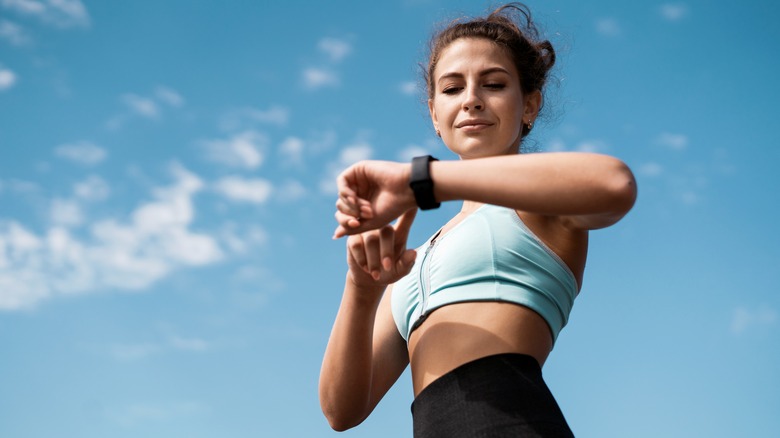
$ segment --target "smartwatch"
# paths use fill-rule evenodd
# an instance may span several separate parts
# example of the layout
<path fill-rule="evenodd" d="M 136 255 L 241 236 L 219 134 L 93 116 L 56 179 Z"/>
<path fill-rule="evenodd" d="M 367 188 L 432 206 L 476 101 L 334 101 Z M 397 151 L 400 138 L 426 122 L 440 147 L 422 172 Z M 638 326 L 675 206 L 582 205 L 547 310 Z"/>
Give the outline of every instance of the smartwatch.
<path fill-rule="evenodd" d="M 422 210 L 428 210 L 440 207 L 440 203 L 435 200 L 434 193 L 434 183 L 430 176 L 430 162 L 439 160 L 429 155 L 414 157 L 411 162 L 412 166 L 409 185 L 414 194 L 417 205 Z"/>

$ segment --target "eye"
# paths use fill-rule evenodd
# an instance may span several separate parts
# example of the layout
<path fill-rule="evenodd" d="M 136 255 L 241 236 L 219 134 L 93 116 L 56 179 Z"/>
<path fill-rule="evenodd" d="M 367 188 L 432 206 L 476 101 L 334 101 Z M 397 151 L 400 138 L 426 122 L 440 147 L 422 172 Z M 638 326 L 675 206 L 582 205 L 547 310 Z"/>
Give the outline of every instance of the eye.
<path fill-rule="evenodd" d="M 486 88 L 494 90 L 500 90 L 504 88 L 505 88 L 505 84 L 501 83 L 489 83 L 484 85 L 485 87 Z"/>
<path fill-rule="evenodd" d="M 461 89 L 462 91 L 462 87 L 456 87 L 452 86 L 454 87 L 447 87 L 442 90 L 443 95 L 444 94 L 450 95 L 457 94 Z"/>

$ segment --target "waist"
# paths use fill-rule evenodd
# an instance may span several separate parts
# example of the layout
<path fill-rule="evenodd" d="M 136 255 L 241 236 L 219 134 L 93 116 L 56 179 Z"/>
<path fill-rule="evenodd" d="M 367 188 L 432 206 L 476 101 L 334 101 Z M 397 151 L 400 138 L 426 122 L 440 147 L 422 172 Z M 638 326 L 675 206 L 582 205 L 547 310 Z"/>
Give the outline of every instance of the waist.
<path fill-rule="evenodd" d="M 533 356 L 539 364 L 543 364 L 552 348 L 553 341 L 549 326 L 539 314 L 528 308 L 514 303 L 498 302 L 467 302 L 448 305 L 432 311 L 424 323 L 411 334 L 408 344 L 415 395 L 439 377 L 464 364 L 483 357 L 505 353 L 515 353 Z"/>

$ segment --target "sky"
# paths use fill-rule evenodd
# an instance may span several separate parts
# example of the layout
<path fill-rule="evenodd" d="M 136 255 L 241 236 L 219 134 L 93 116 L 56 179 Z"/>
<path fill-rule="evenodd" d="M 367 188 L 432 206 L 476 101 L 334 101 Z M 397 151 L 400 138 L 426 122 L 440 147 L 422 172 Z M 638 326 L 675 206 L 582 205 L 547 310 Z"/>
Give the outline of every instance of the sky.
<path fill-rule="evenodd" d="M 194 1 L 0 0 L 0 437 L 411 437 L 411 384 L 408 370 L 363 425 L 342 434 L 331 431 L 318 406 L 317 387 L 320 362 L 340 299 L 346 270 L 344 240 L 333 241 L 335 174 L 361 159 L 405 161 L 419 154 L 455 159 L 435 137 L 418 80 L 430 32 L 453 18 L 484 13 L 494 4 L 482 1 L 390 0 L 384 2 Z M 529 153 L 589 151 L 617 156 L 633 169 L 640 189 L 636 206 L 618 225 L 594 233 L 582 291 L 543 372 L 577 437 L 769 437 L 780 431 L 780 236 L 778 232 L 780 137 L 778 132 L 780 9 L 777 2 L 752 0 L 722 6 L 710 1 L 539 0 L 528 4 L 559 55 L 542 116 L 528 140 Z M 409 245 L 418 246 L 460 208 L 456 202 L 417 216 Z"/>

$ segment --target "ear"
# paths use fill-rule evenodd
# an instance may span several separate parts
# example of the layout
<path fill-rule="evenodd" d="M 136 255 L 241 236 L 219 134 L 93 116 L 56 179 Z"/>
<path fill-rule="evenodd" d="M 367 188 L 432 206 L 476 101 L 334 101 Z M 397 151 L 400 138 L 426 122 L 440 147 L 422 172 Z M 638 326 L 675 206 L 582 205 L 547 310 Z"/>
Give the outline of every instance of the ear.
<path fill-rule="evenodd" d="M 439 129 L 438 124 L 438 120 L 435 109 L 433 99 L 429 99 L 428 102 L 429 111 L 434 128 L 434 130 L 438 131 Z"/>
<path fill-rule="evenodd" d="M 523 118 L 524 124 L 527 120 L 533 122 L 536 118 L 540 109 L 542 102 L 542 95 L 540 91 L 536 90 L 526 95 L 524 99 L 524 109 Z"/>

